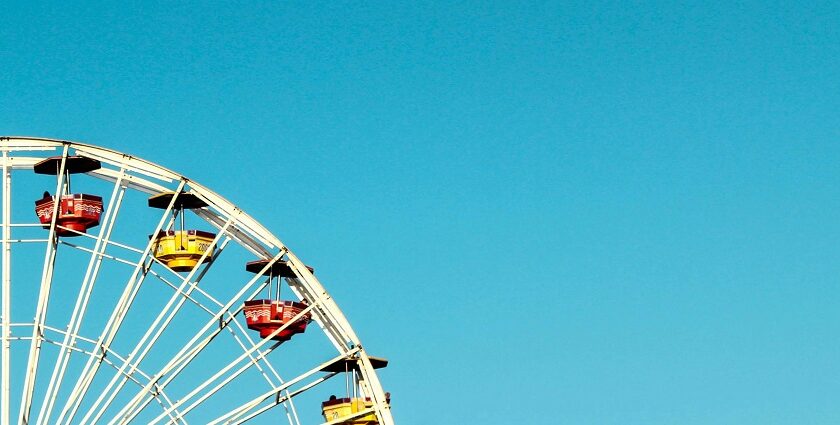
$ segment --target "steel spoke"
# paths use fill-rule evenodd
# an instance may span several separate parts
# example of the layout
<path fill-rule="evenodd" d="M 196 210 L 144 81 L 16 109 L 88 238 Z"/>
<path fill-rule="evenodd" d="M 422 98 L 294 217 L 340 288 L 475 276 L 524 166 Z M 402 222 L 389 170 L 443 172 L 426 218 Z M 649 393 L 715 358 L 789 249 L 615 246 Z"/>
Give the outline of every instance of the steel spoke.
<path fill-rule="evenodd" d="M 224 198 L 192 180 L 150 162 L 120 152 L 69 141 L 21 137 L 0 137 L 2 168 L 2 233 L 0 263 L 0 425 L 94 423 L 122 424 L 131 422 L 184 424 L 189 422 L 241 424 L 275 409 L 273 420 L 299 425 L 294 401 L 340 372 L 318 373 L 325 364 L 288 379 L 270 354 L 282 344 L 274 338 L 305 315 L 316 323 L 310 326 L 328 339 L 328 364 L 351 355 L 357 362 L 361 397 L 369 397 L 372 404 L 328 424 L 375 414 L 380 425 L 393 425 L 390 408 L 366 351 L 336 302 L 298 258 L 271 232 Z M 130 195 L 175 192 L 152 234 L 173 227 L 172 211 L 181 195 L 190 194 L 207 205 L 192 211 L 216 233 L 214 254 L 205 251 L 190 273 L 177 273 L 153 255 L 154 237 L 145 245 L 120 241 L 119 231 L 125 224 Z M 243 301 L 257 298 L 273 280 L 259 273 L 230 287 L 230 266 L 241 271 L 241 264 L 225 264 L 243 256 L 267 260 L 263 273 L 282 259 L 294 275 L 285 279 L 294 295 L 308 306 L 262 339 L 242 321 Z M 80 172 L 70 155 L 98 160 L 102 167 L 84 173 L 112 189 L 96 233 L 73 229 L 59 223 L 60 196 L 69 186 L 65 175 Z M 11 196 L 13 171 L 16 192 L 26 188 L 29 180 L 23 178 L 46 156 L 56 157 L 56 188 L 51 223 L 12 222 L 16 207 Z M 12 274 L 36 273 L 27 304 L 18 306 Z M 42 268 L 30 267 L 32 243 L 44 243 Z M 244 403 L 222 409 L 215 400 L 232 395 L 243 396 Z M 149 318 L 150 326 L 139 329 L 128 324 L 135 313 Z M 101 328 L 82 336 L 104 310 Z M 59 286 L 59 276 L 72 282 L 75 271 L 79 286 Z M 59 292 L 67 314 L 54 321 L 59 309 Z M 19 256 L 24 267 L 12 267 L 12 255 Z M 149 289 L 149 274 L 154 282 L 163 286 Z M 69 259 L 82 259 L 76 264 L 64 264 Z M 238 393 L 243 387 L 252 393 Z"/>
<path fill-rule="evenodd" d="M 108 348 L 115 338 L 124 319 L 139 290 L 146 275 L 146 261 L 154 245 L 154 240 L 150 239 L 141 257 L 137 263 L 131 276 L 128 280 L 125 288 L 110 318 L 97 342 L 97 348 Z M 88 390 L 98 370 L 101 360 L 91 357 L 87 362 L 78 381 L 60 414 L 58 423 L 70 423 L 75 415 L 84 396 Z M 152 234 L 157 234 L 162 229 L 175 205 L 178 195 L 183 191 L 186 181 L 182 179 L 175 193 Z"/>
<path fill-rule="evenodd" d="M 57 184 L 53 199 L 53 208 L 47 244 L 39 293 L 39 297 L 34 322 L 33 333 L 30 347 L 25 379 L 23 384 L 18 423 L 28 424 L 38 367 L 41 348 L 43 326 L 46 316 L 51 288 L 53 271 L 54 269 L 57 243 L 56 224 L 61 204 L 69 145 L 65 144 L 63 150 L 57 177 Z"/>
<path fill-rule="evenodd" d="M 153 323 L 137 344 L 129 357 L 135 364 L 139 364 L 152 349 L 154 345 L 179 311 L 187 299 L 181 293 L 189 296 L 196 287 L 205 274 L 209 271 L 212 261 L 203 268 L 198 278 L 193 280 L 193 277 L 200 268 L 196 265 L 183 279 L 181 284 L 173 294 Z M 93 418 L 92 422 L 96 422 L 101 416 L 122 388 L 126 379 L 117 381 L 118 376 L 116 374 L 103 392 L 83 418 L 81 423 L 87 423 L 94 411 L 102 404 L 102 406 Z M 229 219 L 227 223 L 215 237 L 211 246 L 216 246 L 226 230 L 232 223 L 234 219 Z M 208 257 L 210 249 L 204 251 L 197 264 L 200 264 Z M 119 371 L 130 376 L 134 369 L 125 371 L 125 366 Z M 215 252 L 213 260 L 222 254 L 223 247 Z M 227 246 L 227 239 L 222 245 Z M 103 402 L 107 395 L 107 401 Z"/>
<path fill-rule="evenodd" d="M 64 349 L 60 352 L 58 360 L 55 365 L 47 390 L 43 407 L 40 411 L 37 420 L 37 424 L 49 423 L 50 414 L 61 386 L 71 353 L 70 349 L 75 343 L 75 336 L 80 328 L 99 272 L 103 257 L 101 255 L 106 249 L 125 191 L 121 184 L 125 170 L 121 170 L 120 176 L 115 183 L 107 209 L 100 225 L 100 230 L 93 249 L 72 314 L 67 327 L 69 331 L 65 336 L 63 343 Z"/>
<path fill-rule="evenodd" d="M 0 389 L 0 424 L 5 425 L 10 424 L 10 350 L 11 344 L 10 340 L 11 332 L 11 293 L 10 289 L 11 281 L 11 266 L 10 261 L 11 255 L 11 170 L 9 163 L 8 151 L 3 150 L 3 182 L 2 205 L 3 213 L 2 268 L 2 314 L 2 351 L 2 367 L 0 371 L 2 378 L 2 389 Z"/>

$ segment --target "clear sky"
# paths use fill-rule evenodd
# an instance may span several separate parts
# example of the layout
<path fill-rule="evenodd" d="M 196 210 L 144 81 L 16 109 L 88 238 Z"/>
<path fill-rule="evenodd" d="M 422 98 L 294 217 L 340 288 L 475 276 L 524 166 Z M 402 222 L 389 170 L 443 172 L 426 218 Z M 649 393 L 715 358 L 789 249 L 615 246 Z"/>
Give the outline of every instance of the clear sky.
<path fill-rule="evenodd" d="M 183 173 L 225 196 L 265 224 L 316 270 L 372 353 L 392 359 L 380 376 L 393 397 L 395 419 L 402 424 L 835 424 L 840 422 L 840 286 L 840 171 L 840 5 L 835 2 L 652 3 L 546 2 L 152 2 L 6 3 L 0 12 L 0 134 L 53 137 L 87 142 L 131 153 Z"/>

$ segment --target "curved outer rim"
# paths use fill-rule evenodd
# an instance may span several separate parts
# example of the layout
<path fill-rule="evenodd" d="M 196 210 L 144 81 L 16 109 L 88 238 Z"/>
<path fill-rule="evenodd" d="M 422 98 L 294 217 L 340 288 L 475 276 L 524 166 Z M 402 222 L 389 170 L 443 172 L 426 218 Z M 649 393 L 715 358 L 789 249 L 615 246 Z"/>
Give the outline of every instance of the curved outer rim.
<path fill-rule="evenodd" d="M 180 180 L 188 183 L 191 190 L 204 198 L 218 210 L 237 220 L 244 227 L 267 244 L 285 252 L 291 265 L 301 278 L 292 280 L 296 290 L 304 292 L 320 301 L 320 311 L 313 311 L 319 318 L 325 332 L 339 353 L 357 356 L 361 364 L 360 372 L 364 381 L 365 391 L 372 399 L 376 413 L 381 425 L 393 425 L 394 422 L 381 385 L 368 356 L 355 332 L 338 306 L 321 284 L 298 257 L 291 252 L 274 234 L 229 201 L 195 181 L 149 161 L 122 152 L 85 143 L 56 139 L 22 136 L 0 136 L 0 152 L 24 151 L 28 148 L 60 148 L 66 146 L 84 154 L 88 154 L 115 165 L 120 165 L 130 170 L 143 170 L 171 180 Z M 267 250 L 261 254 L 267 259 L 271 259 L 271 253 Z"/>

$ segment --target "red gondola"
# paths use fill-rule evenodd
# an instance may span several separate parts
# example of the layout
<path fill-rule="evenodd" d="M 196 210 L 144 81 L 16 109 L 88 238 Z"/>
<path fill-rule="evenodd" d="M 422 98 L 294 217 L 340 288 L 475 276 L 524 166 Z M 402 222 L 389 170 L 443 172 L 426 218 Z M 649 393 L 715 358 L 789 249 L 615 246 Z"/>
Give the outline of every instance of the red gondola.
<path fill-rule="evenodd" d="M 264 300 L 257 300 L 245 301 L 244 313 L 248 328 L 259 331 L 260 338 L 266 338 L 282 326 L 289 322 L 303 310 L 308 306 L 304 303 L 289 301 L 262 299 Z M 311 316 L 307 314 L 273 337 L 272 339 L 280 341 L 287 341 L 295 334 L 304 332 Z"/>
<path fill-rule="evenodd" d="M 53 220 L 53 213 L 57 211 L 56 223 L 56 235 L 61 236 L 77 236 L 98 224 L 103 209 L 102 198 L 94 195 L 79 193 L 74 194 L 70 192 L 70 174 L 90 172 L 101 168 L 99 161 L 89 158 L 78 156 L 69 156 L 64 159 L 60 156 L 48 158 L 36 164 L 33 168 L 36 173 L 40 174 L 59 175 L 63 159 L 64 163 L 64 179 L 63 192 L 59 198 L 59 204 L 56 210 L 55 199 L 49 192 L 45 192 L 42 198 L 35 201 L 35 211 L 43 227 L 48 229 Z"/>
<path fill-rule="evenodd" d="M 248 328 L 259 332 L 260 338 L 266 338 L 285 325 L 289 324 L 287 327 L 272 337 L 273 340 L 282 341 L 288 341 L 293 335 L 304 332 L 311 319 L 311 314 L 306 313 L 293 322 L 291 321 L 309 306 L 304 302 L 279 300 L 280 278 L 292 278 L 296 276 L 286 261 L 277 261 L 270 267 L 266 267 L 268 260 L 258 260 L 246 264 L 246 270 L 253 273 L 260 273 L 261 270 L 266 269 L 263 275 L 269 276 L 269 294 L 272 284 L 276 285 L 276 299 L 264 299 L 245 301 L 243 310 Z"/>

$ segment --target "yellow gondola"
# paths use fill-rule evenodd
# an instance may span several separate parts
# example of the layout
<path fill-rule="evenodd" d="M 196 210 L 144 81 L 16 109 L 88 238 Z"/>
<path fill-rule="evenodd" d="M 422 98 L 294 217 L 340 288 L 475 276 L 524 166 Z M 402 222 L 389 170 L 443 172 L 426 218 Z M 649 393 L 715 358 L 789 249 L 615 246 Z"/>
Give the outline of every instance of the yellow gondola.
<path fill-rule="evenodd" d="M 373 405 L 369 398 L 332 398 L 322 403 L 322 413 L 326 421 L 333 421 L 345 417 L 349 417 L 355 414 L 371 408 Z M 378 425 L 379 423 L 375 413 L 372 412 L 367 414 L 349 419 L 339 423 L 350 425 Z"/>
<path fill-rule="evenodd" d="M 166 264 L 172 270 L 180 272 L 192 270 L 204 256 L 205 263 L 211 259 L 215 249 L 213 242 L 215 235 L 211 233 L 195 230 L 188 230 L 174 231 L 160 231 L 154 241 L 153 252 L 155 257 Z"/>
<path fill-rule="evenodd" d="M 165 192 L 149 198 L 148 205 L 153 208 L 166 209 L 172 204 L 174 214 L 180 217 L 180 230 L 164 230 L 150 236 L 153 241 L 152 252 L 154 257 L 176 272 L 188 272 L 194 269 L 200 263 L 210 262 L 215 251 L 214 241 L 216 236 L 215 234 L 198 230 L 186 230 L 184 224 L 184 210 L 207 207 L 205 202 L 192 193 L 181 193 L 177 195 L 173 192 Z"/>
<path fill-rule="evenodd" d="M 372 411 L 356 416 L 362 412 L 372 409 L 374 405 L 370 398 L 357 396 L 362 383 L 360 376 L 358 358 L 344 358 L 322 368 L 322 372 L 338 373 L 345 372 L 347 380 L 348 392 L 348 397 L 338 398 L 333 394 L 328 400 L 321 403 L 322 415 L 326 421 L 349 425 L 379 425 L 376 413 Z M 369 361 L 374 369 L 386 367 L 388 363 L 387 359 L 369 356 Z M 386 393 L 386 403 L 390 404 L 390 393 Z M 349 393 L 352 379 L 353 394 Z M 342 422 L 341 418 L 348 418 Z"/>

